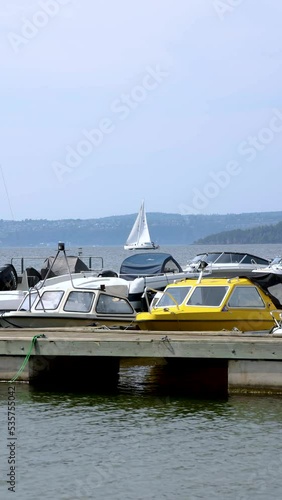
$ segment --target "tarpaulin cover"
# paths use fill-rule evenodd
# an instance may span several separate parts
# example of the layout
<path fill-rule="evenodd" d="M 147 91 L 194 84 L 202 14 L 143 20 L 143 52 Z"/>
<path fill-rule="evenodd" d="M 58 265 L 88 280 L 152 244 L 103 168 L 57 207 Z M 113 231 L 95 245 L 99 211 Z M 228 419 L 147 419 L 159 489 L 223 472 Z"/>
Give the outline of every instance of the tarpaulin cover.
<path fill-rule="evenodd" d="M 182 268 L 177 262 L 170 254 L 158 252 L 159 253 L 148 252 L 142 253 L 135 254 L 127 258 L 122 262 L 120 270 L 120 277 L 124 278 L 129 280 L 138 277 L 162 274 L 166 272 L 176 271 L 178 272 L 182 272 Z"/>
<path fill-rule="evenodd" d="M 282 275 L 274 273 L 261 273 L 253 273 L 247 276 L 250 281 L 259 286 L 268 294 L 277 308 L 282 308 Z"/>
<path fill-rule="evenodd" d="M 68 257 L 58 255 L 54 263 L 51 271 L 48 275 L 48 278 L 65 274 L 68 274 L 70 269 L 70 273 L 77 273 L 83 271 L 88 271 L 89 269 L 87 265 L 79 258 L 75 256 L 66 256 Z M 48 271 L 51 267 L 55 257 L 51 256 L 44 261 L 44 265 L 41 271 L 42 278 L 44 279 Z M 68 259 L 66 263 L 66 258 Z M 68 261 L 68 266 L 66 265 Z M 69 269 L 68 268 L 69 265 Z"/>

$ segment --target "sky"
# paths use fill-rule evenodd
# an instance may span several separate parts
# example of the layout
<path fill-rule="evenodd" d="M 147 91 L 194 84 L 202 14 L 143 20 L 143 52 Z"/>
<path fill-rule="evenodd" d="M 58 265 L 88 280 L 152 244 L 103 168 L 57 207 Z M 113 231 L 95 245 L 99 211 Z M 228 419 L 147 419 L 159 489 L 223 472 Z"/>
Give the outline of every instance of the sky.
<path fill-rule="evenodd" d="M 281 210 L 282 78 L 282 43 L 281 30 L 282 4 L 280 0 L 145 0 L 138 2 L 127 0 L 1 0 L 0 5 L 0 144 L 0 219 L 12 220 L 33 219 L 95 218 L 136 213 L 143 198 L 147 212 L 190 214 L 234 213 Z"/>

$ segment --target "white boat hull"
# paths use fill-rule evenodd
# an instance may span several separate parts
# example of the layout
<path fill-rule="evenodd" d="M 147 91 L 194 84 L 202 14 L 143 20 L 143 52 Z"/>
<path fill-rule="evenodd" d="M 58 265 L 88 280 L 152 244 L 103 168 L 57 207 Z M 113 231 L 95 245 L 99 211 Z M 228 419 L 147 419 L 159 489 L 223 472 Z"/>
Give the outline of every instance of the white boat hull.
<path fill-rule="evenodd" d="M 159 248 L 159 245 L 143 244 L 135 244 L 131 245 L 124 245 L 124 249 L 127 250 L 154 250 Z"/>
<path fill-rule="evenodd" d="M 120 316 L 116 315 L 111 316 L 109 315 L 100 315 L 98 316 L 89 314 L 85 315 L 73 314 L 68 317 L 67 314 L 58 314 L 45 312 L 40 314 L 26 311 L 16 311 L 14 312 L 6 313 L 0 317 L 0 326 L 4 328 L 31 328 L 74 327 L 95 326 L 100 327 L 105 326 L 109 327 L 128 326 L 133 322 L 134 318 L 130 315 L 124 315 Z"/>

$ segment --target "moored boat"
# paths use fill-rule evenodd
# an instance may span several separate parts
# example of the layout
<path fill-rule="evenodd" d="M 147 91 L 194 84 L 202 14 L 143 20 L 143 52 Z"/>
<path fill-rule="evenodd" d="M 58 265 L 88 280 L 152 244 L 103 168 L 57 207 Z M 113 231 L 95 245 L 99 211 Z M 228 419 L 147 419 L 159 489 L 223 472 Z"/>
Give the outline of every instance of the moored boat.
<path fill-rule="evenodd" d="M 120 278 L 86 277 L 79 276 L 66 279 L 50 278 L 47 285 L 40 288 L 31 288 L 16 311 L 6 312 L 0 315 L 0 325 L 5 328 L 11 327 L 16 328 L 33 328 L 54 327 L 87 326 L 129 327 L 135 318 L 135 311 L 127 299 L 128 291 L 128 282 Z"/>
<path fill-rule="evenodd" d="M 140 329 L 144 330 L 171 331 L 214 331 L 238 329 L 242 331 L 269 330 L 273 327 L 273 318 L 270 312 L 278 317 L 279 311 L 282 312 L 282 279 L 276 275 L 261 275 L 257 274 L 251 279 L 246 277 L 222 278 L 186 279 L 176 283 L 168 285 L 164 291 L 156 296 L 149 312 L 142 312 L 136 315 L 136 322 Z"/>
<path fill-rule="evenodd" d="M 226 251 L 212 251 L 198 254 L 192 259 L 188 261 L 187 265 L 183 267 L 183 270 L 192 275 L 201 271 L 201 264 L 205 262 L 205 274 L 220 277 L 244 275 L 258 269 L 268 267 L 271 261 L 268 259 L 244 252 Z"/>

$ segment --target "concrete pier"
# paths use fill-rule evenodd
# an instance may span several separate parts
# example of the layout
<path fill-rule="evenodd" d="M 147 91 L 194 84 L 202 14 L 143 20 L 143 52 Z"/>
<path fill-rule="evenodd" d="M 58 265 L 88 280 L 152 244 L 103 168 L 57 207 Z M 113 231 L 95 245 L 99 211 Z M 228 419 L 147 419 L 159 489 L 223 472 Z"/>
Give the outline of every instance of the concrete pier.
<path fill-rule="evenodd" d="M 169 379 L 168 386 L 183 394 L 195 394 L 199 393 L 224 395 L 235 392 L 274 393 L 282 394 L 282 337 L 262 332 L 241 333 L 237 332 L 168 332 L 110 331 L 89 327 L 85 328 L 39 329 L 0 329 L 0 381 L 10 381 L 17 372 L 30 349 L 33 335 L 45 334 L 36 340 L 27 365 L 19 377 L 19 381 L 64 383 L 78 386 L 87 381 L 92 388 L 112 387 L 117 383 L 120 358 L 156 358 L 167 360 L 164 364 L 164 378 Z"/>

